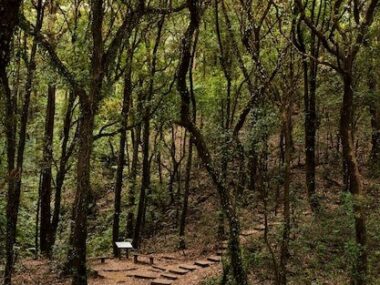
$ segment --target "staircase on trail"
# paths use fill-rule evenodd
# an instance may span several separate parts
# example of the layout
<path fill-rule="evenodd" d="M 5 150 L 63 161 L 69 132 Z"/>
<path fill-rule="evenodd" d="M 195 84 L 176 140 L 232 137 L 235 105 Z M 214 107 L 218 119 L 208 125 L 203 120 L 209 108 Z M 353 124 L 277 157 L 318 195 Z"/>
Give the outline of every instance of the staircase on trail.
<path fill-rule="evenodd" d="M 223 257 L 228 252 L 228 240 L 223 240 L 217 247 L 215 252 L 210 255 L 200 259 L 189 260 L 185 261 L 175 256 L 165 255 L 156 258 L 155 261 L 160 260 L 163 262 L 155 262 L 154 264 L 150 264 L 142 262 L 137 262 L 134 267 L 128 269 L 122 268 L 105 268 L 103 272 L 115 272 L 116 275 L 118 272 L 127 271 L 125 276 L 131 278 L 127 283 L 130 284 L 134 284 L 133 280 L 136 280 L 136 284 L 163 285 L 170 285 L 180 283 L 186 278 L 191 279 L 189 275 L 194 277 L 198 276 L 198 271 L 201 272 L 213 265 L 220 263 Z M 255 236 L 258 234 L 262 233 L 263 227 L 257 227 L 259 226 L 241 233 L 242 243 L 249 236 Z M 122 284 L 125 280 L 120 280 L 117 284 Z"/>
<path fill-rule="evenodd" d="M 170 266 L 166 267 L 154 265 L 152 267 L 161 271 L 159 276 L 155 279 L 150 282 L 150 285 L 170 285 L 177 280 L 178 280 L 188 274 L 202 269 L 221 262 L 221 257 L 213 255 L 208 257 L 204 260 L 196 260 L 191 264 L 173 264 Z"/>

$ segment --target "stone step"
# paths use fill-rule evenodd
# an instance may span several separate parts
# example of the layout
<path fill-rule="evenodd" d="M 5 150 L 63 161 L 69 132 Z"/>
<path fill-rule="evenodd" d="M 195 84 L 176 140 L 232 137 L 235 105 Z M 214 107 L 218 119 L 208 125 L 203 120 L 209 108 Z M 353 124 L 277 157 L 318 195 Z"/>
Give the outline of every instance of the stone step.
<path fill-rule="evenodd" d="M 150 282 L 152 283 L 149 284 L 154 285 L 170 285 L 174 282 L 172 280 L 164 279 L 156 279 Z"/>
<path fill-rule="evenodd" d="M 162 259 L 171 260 L 176 260 L 176 258 L 172 256 L 168 255 L 165 255 L 161 257 Z"/>
<path fill-rule="evenodd" d="M 133 275 L 135 278 L 142 279 L 156 279 L 157 277 L 157 275 L 156 274 L 142 273 L 136 273 Z"/>
<path fill-rule="evenodd" d="M 210 261 L 204 260 L 198 260 L 200 261 L 195 261 L 194 264 L 200 267 L 204 268 L 209 267 L 212 263 Z"/>
<path fill-rule="evenodd" d="M 182 269 L 176 268 L 171 269 L 167 270 L 171 273 L 179 275 L 184 275 L 188 273 L 189 271 Z"/>
<path fill-rule="evenodd" d="M 219 256 L 223 256 L 225 253 L 225 251 L 223 250 L 219 250 L 215 253 Z"/>
<path fill-rule="evenodd" d="M 178 268 L 183 269 L 189 271 L 193 271 L 197 269 L 197 267 L 192 265 L 183 264 L 178 266 L 180 267 Z"/>
<path fill-rule="evenodd" d="M 160 266 L 154 265 L 152 265 L 152 268 L 157 269 L 162 271 L 166 271 L 166 268 Z"/>
<path fill-rule="evenodd" d="M 220 262 L 221 261 L 221 257 L 219 256 L 210 256 L 206 259 L 209 261 L 214 262 Z"/>
<path fill-rule="evenodd" d="M 179 279 L 178 278 L 178 276 L 173 274 L 167 273 L 162 273 L 161 276 L 162 277 L 166 279 L 173 280 Z"/>

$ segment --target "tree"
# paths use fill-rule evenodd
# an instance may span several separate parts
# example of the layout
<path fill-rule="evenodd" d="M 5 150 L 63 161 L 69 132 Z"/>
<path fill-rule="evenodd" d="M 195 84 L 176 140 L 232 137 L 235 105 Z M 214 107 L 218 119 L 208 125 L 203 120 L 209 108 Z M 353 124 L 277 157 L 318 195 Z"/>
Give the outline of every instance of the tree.
<path fill-rule="evenodd" d="M 347 168 L 348 184 L 348 188 L 353 197 L 354 201 L 353 211 L 354 211 L 356 241 L 359 252 L 353 271 L 352 278 L 352 283 L 358 285 L 367 284 L 368 265 L 367 238 L 366 223 L 364 209 L 364 192 L 362 179 L 354 147 L 353 113 L 354 111 L 354 88 L 353 76 L 356 56 L 365 41 L 377 10 L 378 0 L 372 0 L 366 5 L 360 5 L 359 1 L 354 1 L 351 5 L 347 4 L 350 9 L 346 9 L 345 1 L 336 1 L 331 17 L 330 27 L 328 31 L 322 31 L 316 27 L 305 11 L 306 7 L 301 0 L 296 0 L 296 4 L 301 13 L 301 18 L 309 28 L 319 39 L 322 43 L 324 47 L 336 60 L 337 64 L 329 62 L 327 64 L 338 72 L 341 77 L 343 85 L 343 98 L 340 119 L 340 133 L 342 141 L 343 151 L 343 158 Z M 343 27 L 341 20 L 341 13 L 345 14 L 348 20 L 352 20 L 356 26 L 355 31 L 348 27 Z M 342 43 L 337 41 L 338 36 Z M 351 34 L 350 38 L 347 34 Z"/>
<path fill-rule="evenodd" d="M 197 147 L 198 154 L 217 189 L 223 209 L 229 223 L 229 248 L 234 277 L 237 283 L 243 285 L 248 284 L 247 276 L 243 266 L 240 249 L 239 234 L 240 228 L 239 221 L 237 217 L 227 190 L 220 179 L 214 167 L 213 161 L 203 137 L 199 130 L 192 121 L 190 117 L 190 95 L 186 81 L 186 76 L 189 69 L 191 54 L 192 40 L 194 33 L 199 26 L 202 11 L 198 8 L 200 4 L 193 0 L 188 0 L 188 8 L 190 12 L 190 22 L 182 40 L 181 57 L 177 73 L 177 89 L 181 97 L 181 111 L 179 124 L 186 128 L 190 132 L 193 137 L 195 146 Z"/>

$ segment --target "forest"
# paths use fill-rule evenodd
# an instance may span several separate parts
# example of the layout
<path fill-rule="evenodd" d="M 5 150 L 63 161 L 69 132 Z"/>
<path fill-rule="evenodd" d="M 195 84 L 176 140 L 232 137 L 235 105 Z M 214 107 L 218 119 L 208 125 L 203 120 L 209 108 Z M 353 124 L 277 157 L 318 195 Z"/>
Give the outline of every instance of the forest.
<path fill-rule="evenodd" d="M 0 0 L 0 282 L 5 285 L 31 284 L 76 285 L 246 285 L 250 284 L 363 285 L 380 285 L 380 1 L 376 0 Z"/>

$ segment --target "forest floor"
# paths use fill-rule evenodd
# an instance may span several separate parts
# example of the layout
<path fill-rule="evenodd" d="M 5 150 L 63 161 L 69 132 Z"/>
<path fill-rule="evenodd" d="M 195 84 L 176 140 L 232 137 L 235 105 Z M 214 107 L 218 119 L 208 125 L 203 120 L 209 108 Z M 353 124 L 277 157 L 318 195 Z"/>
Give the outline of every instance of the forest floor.
<path fill-rule="evenodd" d="M 349 284 L 350 258 L 353 233 L 350 203 L 341 192 L 342 184 L 338 178 L 339 168 L 319 166 L 317 179 L 318 191 L 323 209 L 319 217 L 315 218 L 311 213 L 306 198 L 304 182 L 304 173 L 301 167 L 294 166 L 291 202 L 292 206 L 292 224 L 290 245 L 289 276 L 289 284 L 301 285 L 310 284 L 338 285 Z M 146 263 L 133 264 L 133 258 L 107 259 L 103 265 L 97 257 L 104 255 L 97 250 L 91 249 L 89 261 L 89 285 L 121 284 L 132 285 L 150 285 L 154 279 L 161 279 L 163 274 L 184 265 L 194 265 L 194 261 L 205 260 L 209 257 L 217 255 L 220 247 L 225 247 L 225 243 L 219 244 L 216 238 L 219 203 L 214 191 L 206 177 L 199 175 L 196 187 L 191 198 L 187 234 L 187 250 L 183 251 L 174 250 L 178 244 L 177 229 L 166 221 L 160 220 L 161 227 L 151 236 L 145 239 L 140 252 L 154 256 L 154 267 Z M 249 272 L 250 284 L 273 284 L 273 264 L 263 237 L 264 211 L 259 193 L 255 193 L 239 210 L 242 229 L 241 241 L 243 246 L 243 255 L 247 268 L 253 269 Z M 371 253 L 370 268 L 372 284 L 380 284 L 377 278 L 380 274 L 380 253 L 378 245 L 380 241 L 380 229 L 378 222 L 380 215 L 378 204 L 380 197 L 380 180 L 365 179 L 364 183 L 368 194 L 368 246 Z M 37 260 L 23 258 L 18 261 L 15 276 L 15 284 L 35 285 L 40 284 L 69 285 L 70 280 L 59 277 L 59 265 L 57 261 Z M 279 200 L 276 197 L 276 188 L 269 193 L 271 201 L 278 201 L 277 205 L 273 202 L 268 205 L 268 238 L 274 252 L 278 254 L 281 237 L 282 222 L 281 187 Z M 221 277 L 222 262 L 213 262 L 208 267 L 202 268 L 198 266 L 196 270 L 178 276 L 168 284 L 185 285 L 218 284 L 205 281 Z M 91 225 L 98 225 L 103 217 L 112 217 L 112 194 L 97 201 L 99 215 L 89 224 L 93 233 L 90 237 L 89 246 L 94 242 L 91 238 L 102 236 L 100 231 L 95 232 Z M 110 242 L 106 240 L 106 253 L 110 250 Z M 167 219 L 175 220 L 167 213 Z M 142 256 L 141 261 L 150 261 Z M 143 279 L 135 276 L 140 275 Z"/>
<path fill-rule="evenodd" d="M 221 276 L 222 270 L 222 261 L 227 249 L 227 241 L 223 241 L 222 244 L 218 245 L 213 252 L 202 253 L 197 249 L 184 250 L 173 252 L 145 255 L 139 256 L 139 263 L 134 263 L 132 257 L 108 258 L 103 264 L 100 258 L 91 258 L 89 262 L 90 271 L 89 272 L 89 284 L 94 285 L 113 285 L 117 284 L 140 285 L 199 285 L 209 278 Z M 15 276 L 15 284 L 29 285 L 43 285 L 47 284 L 64 285 L 69 285 L 71 280 L 60 278 L 52 271 L 52 267 L 48 260 L 23 259 L 19 264 L 20 274 Z M 244 244 L 248 242 L 249 238 L 259 236 L 263 229 L 260 225 L 254 229 L 241 232 L 241 242 Z M 150 265 L 148 257 L 154 257 L 154 263 Z M 263 284 L 254 282 L 253 284 Z"/>

